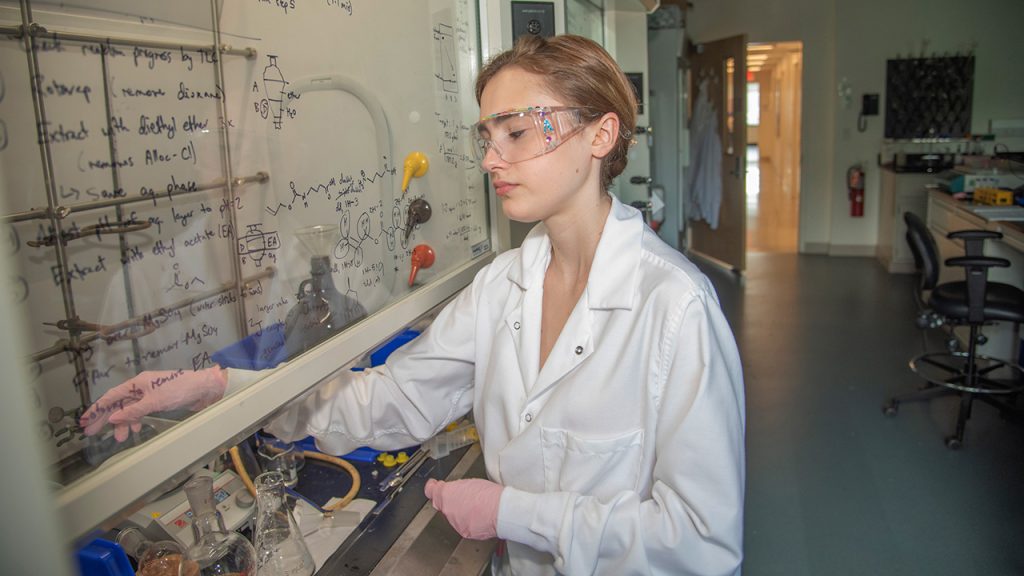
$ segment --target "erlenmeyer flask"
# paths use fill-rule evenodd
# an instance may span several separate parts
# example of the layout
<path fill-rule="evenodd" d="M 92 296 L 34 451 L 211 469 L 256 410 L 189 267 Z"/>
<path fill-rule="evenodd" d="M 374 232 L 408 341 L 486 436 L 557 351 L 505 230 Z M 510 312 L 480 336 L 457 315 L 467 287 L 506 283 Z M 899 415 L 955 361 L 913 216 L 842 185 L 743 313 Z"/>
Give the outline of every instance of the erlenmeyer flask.
<path fill-rule="evenodd" d="M 172 541 L 160 541 L 154 542 L 147 539 L 140 529 L 133 527 L 129 527 L 118 533 L 115 542 L 121 546 L 129 556 L 135 559 L 137 567 L 136 576 L 197 576 L 198 573 L 194 565 L 189 564 L 185 569 L 180 569 L 184 554 L 180 545 Z"/>
<path fill-rule="evenodd" d="M 199 476 L 189 481 L 185 486 L 185 491 L 193 513 L 192 525 L 194 536 L 194 544 L 187 550 L 185 559 L 182 565 L 182 576 L 186 574 L 194 574 L 198 576 L 257 576 L 257 563 L 255 550 L 251 543 L 238 533 L 226 530 L 223 519 L 215 504 L 213 489 L 213 479 L 208 476 Z"/>
<path fill-rule="evenodd" d="M 273 471 L 262 474 L 255 479 L 257 494 L 257 515 L 254 536 L 257 551 L 259 576 L 311 576 L 315 571 L 315 564 L 288 506 L 285 497 L 284 477 L 280 472 Z"/>

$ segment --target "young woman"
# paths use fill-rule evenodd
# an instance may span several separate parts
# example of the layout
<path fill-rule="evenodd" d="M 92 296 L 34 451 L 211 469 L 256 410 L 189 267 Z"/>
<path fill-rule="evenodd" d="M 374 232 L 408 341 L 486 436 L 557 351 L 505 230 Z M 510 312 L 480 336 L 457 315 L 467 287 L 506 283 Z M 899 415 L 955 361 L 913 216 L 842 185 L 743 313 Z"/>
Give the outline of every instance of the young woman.
<path fill-rule="evenodd" d="M 482 119 L 474 128 L 482 167 L 488 172 L 505 214 L 516 221 L 540 221 L 519 248 L 500 254 L 437 318 L 428 330 L 376 369 L 347 374 L 325 383 L 266 428 L 284 440 L 313 435 L 323 451 L 341 454 L 363 445 L 389 449 L 420 443 L 472 409 L 489 478 L 427 483 L 426 494 L 464 538 L 507 540 L 507 554 L 493 564 L 496 574 L 737 574 L 741 563 L 744 478 L 744 398 L 740 363 L 733 337 L 708 279 L 645 225 L 640 214 L 611 196 L 606 189 L 626 164 L 637 104 L 630 85 L 614 61 L 599 45 L 578 36 L 549 38 L 525 37 L 490 62 L 481 73 L 476 88 Z M 239 372 L 226 379 L 219 368 L 194 374 L 197 385 L 176 406 L 202 406 L 249 379 Z M 119 413 L 98 410 L 121 428 L 136 422 L 142 414 L 128 406 Z"/>

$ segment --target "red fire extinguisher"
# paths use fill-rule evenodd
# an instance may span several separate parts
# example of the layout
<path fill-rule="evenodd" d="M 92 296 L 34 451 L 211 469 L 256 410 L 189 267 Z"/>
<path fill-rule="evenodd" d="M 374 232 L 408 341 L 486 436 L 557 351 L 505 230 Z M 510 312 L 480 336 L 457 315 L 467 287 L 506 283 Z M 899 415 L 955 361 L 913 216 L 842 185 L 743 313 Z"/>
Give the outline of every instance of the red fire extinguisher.
<path fill-rule="evenodd" d="M 864 182 L 865 176 L 864 171 L 860 165 L 854 165 L 848 169 L 847 174 L 848 195 L 850 202 L 850 217 L 863 217 L 864 213 Z"/>

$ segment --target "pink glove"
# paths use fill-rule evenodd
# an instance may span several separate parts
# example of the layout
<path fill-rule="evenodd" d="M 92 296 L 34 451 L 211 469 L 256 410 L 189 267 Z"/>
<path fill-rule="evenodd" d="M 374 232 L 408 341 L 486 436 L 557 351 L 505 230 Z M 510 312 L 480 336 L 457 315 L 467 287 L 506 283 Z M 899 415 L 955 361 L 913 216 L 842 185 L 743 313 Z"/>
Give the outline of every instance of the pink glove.
<path fill-rule="evenodd" d="M 186 408 L 199 411 L 222 398 L 227 386 L 227 372 L 218 366 L 199 371 L 145 371 L 109 390 L 84 413 L 80 420 L 84 433 L 91 436 L 99 432 L 108 421 L 114 425 L 116 441 L 122 442 L 128 438 L 129 428 L 136 433 L 141 430 L 141 417 L 154 412 Z"/>
<path fill-rule="evenodd" d="M 501 495 L 504 488 L 500 485 L 490 481 L 481 479 L 465 479 L 448 482 L 429 479 L 425 487 L 425 494 L 432 502 L 433 507 L 444 515 L 455 530 L 464 538 L 476 540 L 486 540 L 497 537 L 497 519 Z"/>

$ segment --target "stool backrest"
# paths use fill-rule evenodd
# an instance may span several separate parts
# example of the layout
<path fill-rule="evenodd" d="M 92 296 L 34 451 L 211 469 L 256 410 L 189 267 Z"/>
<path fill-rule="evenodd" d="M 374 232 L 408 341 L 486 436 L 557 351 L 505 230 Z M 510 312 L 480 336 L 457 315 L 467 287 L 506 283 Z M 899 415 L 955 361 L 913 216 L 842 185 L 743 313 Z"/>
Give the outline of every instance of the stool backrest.
<path fill-rule="evenodd" d="M 904 221 L 907 227 L 906 238 L 914 257 L 916 267 L 920 276 L 920 289 L 924 291 L 933 289 L 938 282 L 939 274 L 939 252 L 934 238 L 923 220 L 917 215 L 909 211 L 904 213 Z"/>

